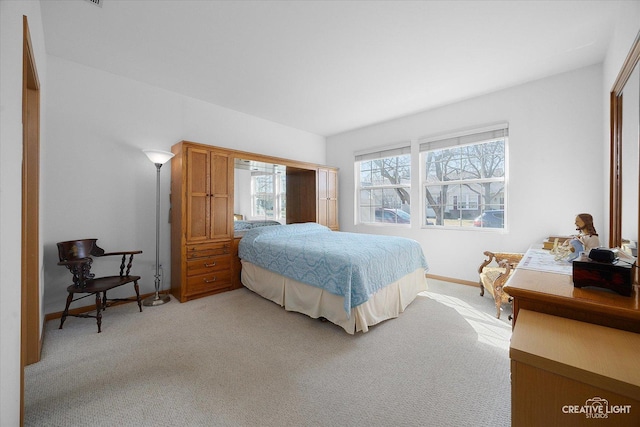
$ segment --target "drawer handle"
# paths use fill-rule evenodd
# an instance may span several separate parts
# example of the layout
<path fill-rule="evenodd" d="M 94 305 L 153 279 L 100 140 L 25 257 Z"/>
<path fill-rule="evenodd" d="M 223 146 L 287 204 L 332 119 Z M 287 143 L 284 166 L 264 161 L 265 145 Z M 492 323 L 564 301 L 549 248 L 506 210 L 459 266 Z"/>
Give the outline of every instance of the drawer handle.
<path fill-rule="evenodd" d="M 215 278 L 214 276 L 212 280 L 208 279 L 205 278 L 204 281 L 206 283 L 212 283 L 216 281 L 216 276 Z"/>
<path fill-rule="evenodd" d="M 211 267 L 216 266 L 216 262 L 214 262 L 211 264 L 205 263 L 204 266 L 207 267 Z"/>

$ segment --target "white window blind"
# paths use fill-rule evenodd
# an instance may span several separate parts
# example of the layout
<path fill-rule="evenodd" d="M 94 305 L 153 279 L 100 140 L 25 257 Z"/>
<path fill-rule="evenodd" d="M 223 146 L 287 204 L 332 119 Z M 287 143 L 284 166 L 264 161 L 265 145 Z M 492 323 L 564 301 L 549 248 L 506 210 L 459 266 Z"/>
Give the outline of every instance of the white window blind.
<path fill-rule="evenodd" d="M 421 138 L 419 148 L 421 152 L 439 150 L 455 146 L 461 146 L 475 144 L 496 139 L 500 139 L 508 136 L 508 125 L 504 123 L 470 131 L 446 136 L 427 138 Z"/>
<path fill-rule="evenodd" d="M 369 150 L 365 151 L 355 152 L 355 161 L 362 161 L 379 159 L 391 157 L 399 156 L 407 154 L 411 154 L 411 147 L 410 142 L 407 142 L 393 146 L 388 146 L 376 149 Z"/>

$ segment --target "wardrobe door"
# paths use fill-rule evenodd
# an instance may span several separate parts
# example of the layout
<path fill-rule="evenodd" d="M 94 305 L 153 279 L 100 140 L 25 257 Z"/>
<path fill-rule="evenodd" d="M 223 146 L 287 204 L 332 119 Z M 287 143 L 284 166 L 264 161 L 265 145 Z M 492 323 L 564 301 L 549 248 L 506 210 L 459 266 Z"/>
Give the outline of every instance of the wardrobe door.
<path fill-rule="evenodd" d="M 317 175 L 318 179 L 317 188 L 317 204 L 318 208 L 317 217 L 317 222 L 330 228 L 335 231 L 339 230 L 338 219 L 338 202 L 337 195 L 338 177 L 337 170 L 326 168 L 318 168 Z"/>
<path fill-rule="evenodd" d="M 233 185 L 234 167 L 232 159 L 229 155 L 211 152 L 211 185 L 210 208 L 211 215 L 210 230 L 210 238 L 221 239 L 219 238 L 232 239 L 233 209 Z"/>
<path fill-rule="evenodd" d="M 187 165 L 186 169 L 187 175 L 186 184 L 187 182 L 186 197 L 187 203 L 186 240 L 189 242 L 198 242 L 210 239 L 211 218 L 210 201 L 210 172 L 211 168 L 210 159 L 210 151 L 192 147 L 187 147 Z"/>

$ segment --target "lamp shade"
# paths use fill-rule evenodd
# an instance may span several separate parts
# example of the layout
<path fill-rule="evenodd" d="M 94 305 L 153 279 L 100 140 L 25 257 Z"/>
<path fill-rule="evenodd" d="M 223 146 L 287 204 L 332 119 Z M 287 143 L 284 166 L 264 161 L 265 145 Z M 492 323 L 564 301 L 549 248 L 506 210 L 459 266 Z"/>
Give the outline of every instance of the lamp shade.
<path fill-rule="evenodd" d="M 142 150 L 147 156 L 154 164 L 163 164 L 170 160 L 174 155 L 173 153 L 159 150 L 150 149 Z"/>

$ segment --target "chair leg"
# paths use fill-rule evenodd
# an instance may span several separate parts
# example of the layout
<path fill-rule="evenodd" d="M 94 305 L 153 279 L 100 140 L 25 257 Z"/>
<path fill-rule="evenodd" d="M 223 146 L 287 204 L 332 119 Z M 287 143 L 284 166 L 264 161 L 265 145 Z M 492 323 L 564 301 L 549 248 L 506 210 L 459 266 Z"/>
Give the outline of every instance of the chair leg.
<path fill-rule="evenodd" d="M 482 280 L 479 281 L 480 289 L 480 296 L 484 296 L 484 286 L 482 282 Z"/>
<path fill-rule="evenodd" d="M 134 281 L 134 288 L 136 293 L 136 297 L 137 303 L 139 307 L 139 311 L 142 312 L 142 305 L 140 296 L 139 291 L 139 286 L 137 282 L 138 281 Z"/>
<path fill-rule="evenodd" d="M 494 288 L 494 293 L 496 309 L 496 318 L 499 319 L 500 317 L 500 312 L 502 300 L 502 288 L 503 287 L 499 286 Z"/>
<path fill-rule="evenodd" d="M 501 300 L 500 300 L 496 298 L 496 304 L 495 302 L 496 308 L 496 318 L 499 319 L 500 319 L 501 305 Z"/>
<path fill-rule="evenodd" d="M 95 292 L 96 298 L 95 302 L 97 314 L 96 312 L 96 317 L 98 329 L 98 333 L 102 332 L 101 331 L 102 314 L 101 311 L 102 304 L 100 296 L 100 292 Z"/>
<path fill-rule="evenodd" d="M 65 321 L 68 315 L 69 307 L 73 299 L 73 295 L 70 291 L 67 298 L 67 299 L 65 308 L 62 315 L 60 324 L 59 329 L 63 329 L 63 324 Z"/>

